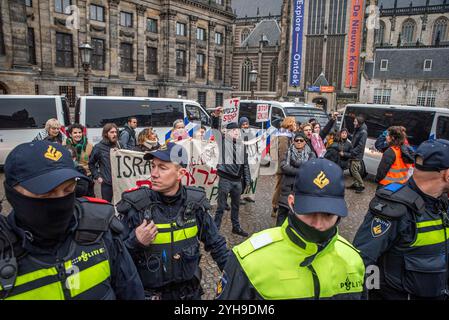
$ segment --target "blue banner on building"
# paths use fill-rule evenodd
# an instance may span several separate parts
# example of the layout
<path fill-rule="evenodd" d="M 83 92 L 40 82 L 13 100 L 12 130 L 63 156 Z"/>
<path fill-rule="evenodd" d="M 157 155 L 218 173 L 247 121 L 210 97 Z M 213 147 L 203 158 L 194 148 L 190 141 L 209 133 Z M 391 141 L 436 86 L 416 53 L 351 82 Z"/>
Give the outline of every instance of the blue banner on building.
<path fill-rule="evenodd" d="M 320 87 L 318 86 L 309 86 L 308 88 L 307 86 L 307 91 L 312 92 L 320 92 Z"/>
<path fill-rule="evenodd" d="M 302 47 L 304 11 L 304 0 L 293 0 L 293 13 L 292 36 L 292 40 L 290 68 L 290 86 L 294 86 L 298 87 L 300 85 L 301 75 L 302 51 Z"/>

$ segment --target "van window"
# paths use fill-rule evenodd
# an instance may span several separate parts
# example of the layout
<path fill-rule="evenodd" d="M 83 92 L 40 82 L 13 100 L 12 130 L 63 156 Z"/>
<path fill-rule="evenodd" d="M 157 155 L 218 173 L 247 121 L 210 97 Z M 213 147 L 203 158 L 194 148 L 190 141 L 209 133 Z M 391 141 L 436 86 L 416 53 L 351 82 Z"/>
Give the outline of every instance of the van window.
<path fill-rule="evenodd" d="M 375 140 L 381 134 L 390 126 L 404 126 L 407 130 L 408 141 L 412 145 L 416 146 L 429 138 L 435 114 L 435 112 L 407 110 L 387 109 L 380 108 L 348 107 L 347 106 L 342 127 L 346 127 L 352 134 L 354 130 L 353 120 L 355 116 L 362 115 L 365 119 L 368 130 L 368 137 Z"/>
<path fill-rule="evenodd" d="M 199 106 L 195 105 L 186 105 L 186 115 L 189 121 L 192 122 L 198 123 L 199 121 L 202 125 L 206 126 L 209 126 L 210 124 L 209 118 L 206 114 Z"/>
<path fill-rule="evenodd" d="M 302 124 L 304 123 L 308 123 L 310 119 L 314 118 L 321 126 L 323 128 L 325 127 L 329 120 L 328 116 L 327 115 L 324 111 L 324 110 L 318 108 L 296 107 L 285 108 L 286 115 L 295 117 L 296 121 Z"/>
<path fill-rule="evenodd" d="M 444 139 L 449 140 L 449 117 L 441 116 L 438 117 L 436 132 L 436 138 L 439 139 Z"/>
<path fill-rule="evenodd" d="M 156 127 L 172 127 L 175 120 L 180 119 L 184 119 L 183 102 L 165 101 L 151 101 L 150 105 L 151 115 L 151 126 Z"/>
<path fill-rule="evenodd" d="M 57 118 L 55 98 L 5 98 L 0 100 L 0 128 L 7 129 L 44 128 L 47 120 L 51 118 Z"/>
<path fill-rule="evenodd" d="M 249 121 L 249 124 L 251 127 L 262 128 L 262 122 L 257 123 L 256 121 L 257 111 L 257 105 L 258 103 L 241 102 L 240 105 L 239 118 L 243 117 L 247 117 Z M 270 104 L 267 105 L 271 106 Z"/>
<path fill-rule="evenodd" d="M 284 114 L 282 110 L 280 108 L 272 106 L 271 117 L 271 123 L 275 128 L 279 129 L 284 118 Z"/>
<path fill-rule="evenodd" d="M 110 122 L 114 123 L 118 126 L 124 126 L 127 122 L 128 117 L 133 116 L 137 118 L 139 127 L 147 127 L 151 126 L 158 127 L 172 127 L 173 123 L 176 119 L 183 119 L 184 117 L 182 102 L 164 101 L 134 100 L 112 100 L 86 99 L 86 127 L 91 128 L 102 128 L 105 124 Z"/>

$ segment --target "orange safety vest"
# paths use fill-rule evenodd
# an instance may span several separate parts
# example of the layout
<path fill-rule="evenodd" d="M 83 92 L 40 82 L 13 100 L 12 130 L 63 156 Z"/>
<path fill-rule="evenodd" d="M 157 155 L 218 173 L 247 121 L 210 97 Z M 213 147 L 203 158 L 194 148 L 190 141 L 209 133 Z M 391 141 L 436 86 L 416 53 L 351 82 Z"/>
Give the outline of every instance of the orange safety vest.
<path fill-rule="evenodd" d="M 404 184 L 408 179 L 408 173 L 410 169 L 414 165 L 404 163 L 402 156 L 401 150 L 398 146 L 394 146 L 390 148 L 394 151 L 396 158 L 395 156 L 395 161 L 390 168 L 387 174 L 379 183 L 382 185 L 387 185 L 393 183 L 397 183 Z"/>

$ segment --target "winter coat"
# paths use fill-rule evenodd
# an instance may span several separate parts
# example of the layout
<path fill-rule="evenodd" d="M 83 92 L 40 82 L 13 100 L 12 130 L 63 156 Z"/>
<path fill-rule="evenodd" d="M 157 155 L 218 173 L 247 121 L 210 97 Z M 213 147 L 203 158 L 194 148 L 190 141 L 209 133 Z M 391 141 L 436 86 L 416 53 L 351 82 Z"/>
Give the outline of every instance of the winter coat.
<path fill-rule="evenodd" d="M 338 142 L 333 142 L 329 148 L 328 148 L 324 157 L 325 158 L 336 163 L 337 164 L 344 170 L 349 168 L 349 160 L 351 157 L 351 151 L 352 147 L 351 143 L 347 140 L 342 141 Z M 344 154 L 342 157 L 340 154 L 342 150 Z"/>
<path fill-rule="evenodd" d="M 280 164 L 285 158 L 287 154 L 288 148 L 290 147 L 292 140 L 292 133 L 288 131 L 281 129 L 279 133 L 277 134 L 278 144 L 278 169 L 276 173 L 277 174 L 282 176 L 282 172 Z"/>
<path fill-rule="evenodd" d="M 282 206 L 288 208 L 288 196 L 293 193 L 294 183 L 295 185 L 295 180 L 298 170 L 302 164 L 311 159 L 316 158 L 315 154 L 307 144 L 303 151 L 304 157 L 301 159 L 295 159 L 292 153 L 292 149 L 296 147 L 292 144 L 288 150 L 285 159 L 281 163 L 282 178 L 281 183 L 281 189 L 279 201 L 279 206 Z"/>
<path fill-rule="evenodd" d="M 137 139 L 136 138 L 136 134 L 134 129 L 128 126 L 130 125 L 126 124 L 123 129 L 120 133 L 119 138 L 120 145 L 121 145 L 123 149 L 132 150 L 135 148 Z"/>
<path fill-rule="evenodd" d="M 94 179 L 102 178 L 104 183 L 112 185 L 111 169 L 110 154 L 111 149 L 116 148 L 120 148 L 120 144 L 112 144 L 107 140 L 103 139 L 103 140 L 95 145 L 92 152 L 89 162 L 89 168 L 91 172 Z"/>
<path fill-rule="evenodd" d="M 248 155 L 246 147 L 241 140 L 233 141 L 225 134 L 221 134 L 221 140 L 217 141 L 220 153 L 219 160 L 217 167 L 217 176 L 233 181 L 242 181 L 242 186 L 248 186 L 251 182 L 251 178 L 250 169 L 248 161 Z M 219 122 L 217 117 L 212 117 L 212 129 L 218 130 Z M 243 150 L 242 154 L 235 154 L 241 151 L 243 145 Z M 236 163 L 232 163 L 234 158 L 236 159 Z"/>
<path fill-rule="evenodd" d="M 56 137 L 52 138 L 51 139 L 47 131 L 48 130 L 43 129 L 45 130 L 40 131 L 37 135 L 32 141 L 37 141 L 46 140 L 63 145 L 65 145 L 66 140 L 67 138 L 65 134 L 60 131 Z"/>
<path fill-rule="evenodd" d="M 81 143 L 74 143 L 72 139 L 67 137 L 66 141 L 66 145 L 74 147 L 76 150 L 76 159 L 80 166 L 82 166 L 85 171 L 87 176 L 91 176 L 91 172 L 89 168 L 89 160 L 93 150 L 93 145 L 89 142 L 87 140 L 84 136 L 80 142 Z"/>
<path fill-rule="evenodd" d="M 353 135 L 351 140 L 352 142 L 351 159 L 356 160 L 363 160 L 364 153 L 368 134 L 367 132 L 367 128 L 366 124 L 362 124 L 360 127 L 356 128 Z"/>

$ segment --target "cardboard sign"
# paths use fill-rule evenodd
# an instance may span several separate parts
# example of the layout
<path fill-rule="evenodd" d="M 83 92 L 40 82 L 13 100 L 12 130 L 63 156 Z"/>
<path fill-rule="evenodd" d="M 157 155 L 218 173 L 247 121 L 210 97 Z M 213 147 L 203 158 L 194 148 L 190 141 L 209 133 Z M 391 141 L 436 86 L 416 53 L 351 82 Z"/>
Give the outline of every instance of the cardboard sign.
<path fill-rule="evenodd" d="M 233 99 L 228 99 L 224 101 L 223 107 L 222 124 L 222 128 L 224 128 L 230 123 L 238 123 L 239 112 L 240 102 L 240 98 L 231 98 Z"/>
<path fill-rule="evenodd" d="M 257 107 L 257 111 L 256 122 L 265 122 L 269 120 L 269 105 L 267 104 L 258 104 Z"/>

